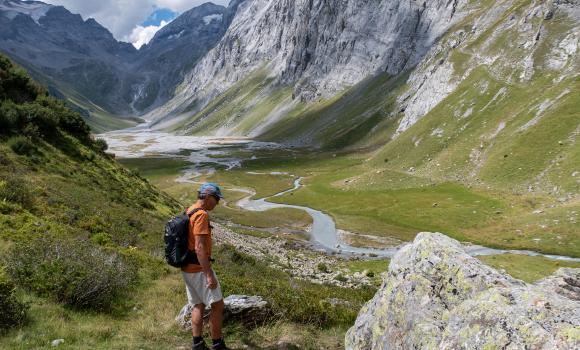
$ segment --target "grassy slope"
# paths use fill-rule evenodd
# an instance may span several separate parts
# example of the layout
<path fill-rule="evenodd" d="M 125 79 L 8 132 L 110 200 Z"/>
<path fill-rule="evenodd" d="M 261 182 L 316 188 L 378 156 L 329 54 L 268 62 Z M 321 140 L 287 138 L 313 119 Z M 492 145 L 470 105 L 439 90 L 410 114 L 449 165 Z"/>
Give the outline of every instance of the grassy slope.
<path fill-rule="evenodd" d="M 91 102 L 73 90 L 62 89 L 59 91 L 65 91 L 64 94 L 68 102 L 77 107 L 81 110 L 86 111 L 85 119 L 87 123 L 91 128 L 94 133 L 101 133 L 109 131 L 123 129 L 135 126 L 143 121 L 138 118 L 124 118 L 112 115 L 99 106 Z"/>
<path fill-rule="evenodd" d="M 33 66 L 27 64 L 23 61 L 18 61 L 22 66 L 41 83 L 47 86 L 51 86 L 51 90 L 58 90 L 53 92 L 72 106 L 75 110 L 80 111 L 83 117 L 94 133 L 99 133 L 132 127 L 143 121 L 139 118 L 133 117 L 125 118 L 120 116 L 116 116 L 108 112 L 102 107 L 95 104 L 88 98 L 69 86 L 65 83 L 55 81 Z"/>
<path fill-rule="evenodd" d="M 167 268 L 161 258 L 159 233 L 166 218 L 178 210 L 172 200 L 152 188 L 135 173 L 119 167 L 114 161 L 101 157 L 89 160 L 72 158 L 47 144 L 40 145 L 44 161 L 40 166 L 26 157 L 14 155 L 3 143 L 0 148 L 10 164 L 9 168 L 0 167 L 0 175 L 15 173 L 32 186 L 35 202 L 33 212 L 5 204 L 0 215 L 1 238 L 0 249 L 9 249 L 10 243 L 47 230 L 61 234 L 81 234 L 89 237 L 105 231 L 113 240 L 107 246 L 138 256 L 143 262 L 139 289 L 134 298 L 134 308 L 119 314 L 103 314 L 68 310 L 53 302 L 19 290 L 19 296 L 31 305 L 31 321 L 22 328 L 14 330 L 0 340 L 0 347 L 15 349 L 27 349 L 45 346 L 53 339 L 63 338 L 67 342 L 60 347 L 73 349 L 82 348 L 102 349 L 119 348 L 170 349 L 189 343 L 190 335 L 176 328 L 173 319 L 185 301 L 181 278 L 175 270 Z M 226 294 L 255 293 L 263 295 L 274 305 L 277 313 L 266 324 L 251 331 L 246 330 L 238 324 L 229 324 L 227 330 L 230 342 L 240 344 L 240 338 L 247 343 L 263 344 L 276 343 L 280 337 L 288 338 L 289 328 L 298 329 L 299 339 L 290 334 L 290 340 L 307 348 L 313 344 L 326 344 L 334 349 L 340 347 L 345 329 L 353 322 L 358 308 L 374 293 L 372 289 L 361 290 L 354 293 L 350 290 L 295 281 L 286 274 L 268 267 L 266 263 L 252 261 L 240 264 L 244 256 L 225 248 L 217 254 L 221 261 L 216 265 Z M 355 306 L 332 308 L 320 301 L 331 297 L 339 297 L 349 301 Z M 167 168 L 144 170 L 154 181 L 161 179 L 166 171 L 172 167 L 179 168 L 180 164 L 164 164 Z M 315 319 L 307 319 L 311 305 L 319 305 L 320 312 L 312 314 Z M 76 144 L 82 157 L 91 152 Z M 300 288 L 289 300 L 287 291 L 292 288 Z M 289 307 L 294 310 L 289 317 L 282 311 Z M 261 272 L 261 279 L 253 281 L 256 270 Z M 271 220 L 276 221 L 276 215 L 270 215 Z M 298 304 L 307 308 L 300 311 Z M 131 220 L 139 218 L 137 225 Z M 153 205 L 144 204 L 142 199 Z M 141 205 L 152 208 L 145 210 Z"/>
<path fill-rule="evenodd" d="M 536 282 L 538 280 L 553 273 L 559 268 L 564 267 L 580 268 L 580 263 L 574 263 L 551 260 L 541 257 L 535 257 L 507 254 L 501 254 L 503 255 L 483 256 L 479 257 L 480 260 L 489 265 L 497 269 L 502 269 L 514 277 L 530 283 Z"/>
<path fill-rule="evenodd" d="M 87 240 L 138 260 L 140 264 L 139 282 L 131 301 L 126 301 L 112 312 L 106 313 L 73 310 L 23 289 L 17 289 L 18 298 L 30 304 L 29 322 L 0 337 L 0 349 L 26 349 L 47 347 L 53 339 L 63 338 L 66 342 L 59 347 L 67 349 L 109 349 L 114 348 L 173 349 L 190 343 L 191 335 L 176 328 L 173 318 L 186 301 L 180 274 L 166 265 L 162 257 L 161 231 L 167 218 L 179 211 L 181 205 L 174 199 L 156 189 L 136 173 L 120 166 L 115 160 L 97 151 L 98 145 L 85 138 L 83 142 L 61 130 L 48 143 L 41 135 L 31 136 L 36 150 L 22 155 L 16 154 L 10 145 L 14 145 L 14 131 L 22 124 L 8 124 L 12 129 L 3 129 L 0 138 L 0 232 L 0 252 L 4 255 L 14 243 L 26 241 L 47 234 L 57 237 L 74 237 Z M 216 265 L 226 294 L 255 293 L 264 295 L 272 306 L 272 314 L 266 323 L 250 331 L 235 322 L 227 325 L 228 340 L 238 344 L 243 340 L 248 344 L 275 344 L 282 337 L 307 348 L 340 348 L 345 330 L 353 322 L 359 307 L 375 292 L 371 287 L 355 290 L 318 285 L 295 280 L 288 275 L 227 247 L 220 247 L 216 255 L 221 261 Z M 330 297 L 338 297 L 348 301 L 350 306 L 333 307 L 323 301 Z M 17 98 L 30 98 L 26 102 L 32 105 L 43 103 L 20 91 Z M 1 88 L 17 85 L 24 89 L 30 85 L 8 81 Z M 150 166 L 151 173 L 162 177 L 166 169 L 159 171 Z M 27 123 L 49 123 L 43 119 L 31 118 Z M 162 164 L 168 168 L 179 169 L 183 164 Z M 256 281 L 256 271 L 260 271 L 260 279 Z M 27 127 L 24 134 L 35 129 Z M 292 296 L 286 292 L 294 288 Z M 82 124 L 80 117 L 74 118 Z M 9 108 L 17 109 L 12 103 Z"/>
<path fill-rule="evenodd" d="M 214 99 L 200 111 L 171 127 L 171 131 L 180 131 L 185 129 L 189 134 L 202 134 L 215 133 L 219 128 L 231 129 L 235 135 L 245 135 L 252 126 L 257 124 L 272 111 L 274 107 L 289 96 L 290 91 L 279 87 L 271 86 L 271 79 L 267 78 L 265 69 L 258 69 L 243 80 L 230 88 L 222 94 Z"/>
<path fill-rule="evenodd" d="M 231 134 L 245 136 L 259 134 L 259 139 L 289 142 L 309 143 L 331 148 L 340 148 L 358 143 L 362 146 L 374 145 L 393 133 L 395 129 L 394 120 L 386 118 L 392 110 L 396 94 L 400 92 L 407 76 L 391 77 L 385 74 L 370 78 L 328 100 L 323 99 L 309 103 L 292 100 L 292 87 L 272 84 L 272 79 L 268 78 L 264 69 L 259 69 L 214 99 L 201 111 L 172 126 L 170 131 L 185 131 L 189 134 L 202 135 L 226 131 Z M 390 92 L 385 98 L 385 90 Z M 275 118 L 272 122 L 268 118 Z"/>
<path fill-rule="evenodd" d="M 433 179 L 457 181 L 520 193 L 529 189 L 557 196 L 580 193 L 580 182 L 573 176 L 580 153 L 576 140 L 579 127 L 580 79 L 568 71 L 578 66 L 578 59 L 572 60 L 561 70 L 550 70 L 546 62 L 556 49 L 555 45 L 565 38 L 576 24 L 559 12 L 551 21 L 534 17 L 530 19 L 532 29 L 522 33 L 517 26 L 503 29 L 512 14 L 522 17 L 529 10 L 530 0 L 516 2 L 489 29 L 477 36 L 467 38 L 465 43 L 450 51 L 448 59 L 454 64 L 456 77 L 465 76 L 458 88 L 410 129 L 386 145 L 374 158 L 374 165 L 399 171 L 413 168 L 416 175 Z M 522 81 L 519 77 L 523 73 L 522 62 L 529 58 L 533 63 L 533 74 L 529 80 Z M 524 49 L 522 43 L 531 40 L 530 32 L 541 28 L 541 37 L 531 48 Z M 471 30 L 475 18 L 469 17 L 455 29 Z M 480 65 L 482 57 L 498 57 L 492 64 Z"/>

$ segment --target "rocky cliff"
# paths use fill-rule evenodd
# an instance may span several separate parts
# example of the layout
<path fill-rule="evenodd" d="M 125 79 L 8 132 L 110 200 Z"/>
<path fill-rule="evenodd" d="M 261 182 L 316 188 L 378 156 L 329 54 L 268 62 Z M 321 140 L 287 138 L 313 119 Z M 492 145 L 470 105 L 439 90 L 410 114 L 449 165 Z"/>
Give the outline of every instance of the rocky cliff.
<path fill-rule="evenodd" d="M 154 118 L 164 117 L 168 114 L 176 116 L 200 111 L 214 98 L 246 78 L 255 70 L 264 69 L 265 75 L 273 80 L 273 84 L 292 85 L 292 98 L 308 102 L 321 97 L 328 98 L 372 75 L 383 71 L 393 76 L 416 65 L 437 39 L 452 25 L 461 19 L 468 11 L 464 8 L 468 2 L 462 0 L 446 1 L 440 0 L 425 2 L 414 1 L 368 0 L 354 0 L 331 2 L 320 0 L 279 1 L 253 0 L 242 4 L 228 31 L 216 47 L 205 56 L 186 77 L 175 98 L 163 108 L 149 117 Z"/>
<path fill-rule="evenodd" d="M 514 279 L 483 264 L 478 260 L 466 254 L 458 242 L 441 234 L 420 233 L 413 242 L 400 250 L 391 261 L 388 272 L 383 276 L 383 284 L 373 299 L 366 304 L 360 312 L 355 324 L 346 334 L 346 349 L 577 349 L 580 345 L 580 269 L 561 269 L 554 275 L 532 285 Z"/>
<path fill-rule="evenodd" d="M 404 116 L 398 126 L 397 133 L 402 133 L 433 109 L 439 103 L 451 94 L 480 66 L 488 66 L 493 77 L 509 84 L 530 82 L 536 74 L 540 74 L 544 71 L 557 72 L 557 83 L 578 73 L 580 62 L 577 55 L 580 33 L 580 2 L 576 0 L 552 0 L 550 1 L 500 1 L 492 8 L 484 12 L 451 33 L 444 40 L 433 46 L 422 62 L 412 73 L 408 80 L 409 90 L 398 97 L 398 108 L 404 111 Z M 551 21 L 559 22 L 557 28 Z"/>

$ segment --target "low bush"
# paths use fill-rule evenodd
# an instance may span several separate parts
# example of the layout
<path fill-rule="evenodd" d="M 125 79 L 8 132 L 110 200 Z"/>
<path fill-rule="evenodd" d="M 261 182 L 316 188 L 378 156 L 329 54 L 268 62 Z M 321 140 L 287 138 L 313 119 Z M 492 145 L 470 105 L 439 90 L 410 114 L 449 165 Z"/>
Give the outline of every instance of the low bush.
<path fill-rule="evenodd" d="M 94 142 L 94 148 L 98 151 L 102 153 L 103 153 L 108 149 L 108 145 L 106 141 L 103 139 L 96 139 Z"/>
<path fill-rule="evenodd" d="M 327 265 L 326 264 L 321 262 L 317 265 L 317 269 L 321 272 L 325 273 L 329 273 L 330 271 Z"/>
<path fill-rule="evenodd" d="M 21 155 L 30 156 L 39 152 L 36 146 L 32 141 L 32 140 L 27 137 L 21 136 L 17 136 L 9 139 L 7 143 L 8 145 L 16 154 Z"/>
<path fill-rule="evenodd" d="M 25 322 L 27 314 L 27 305 L 17 299 L 15 292 L 15 287 L 13 283 L 7 279 L 0 269 L 0 334 L 3 334 L 11 328 L 21 325 Z"/>
<path fill-rule="evenodd" d="M 334 279 L 340 282 L 346 282 L 348 281 L 346 277 L 341 274 L 340 274 L 336 276 L 335 277 Z"/>
<path fill-rule="evenodd" d="M 343 288 L 330 285 L 320 285 L 296 279 L 284 272 L 271 267 L 265 262 L 257 260 L 248 255 L 238 251 L 233 246 L 217 246 L 212 254 L 217 261 L 213 264 L 225 294 L 261 295 L 269 302 L 270 317 L 267 321 L 286 321 L 312 325 L 324 328 L 338 325 L 349 326 L 355 321 L 360 307 L 374 295 L 376 289 L 371 287 L 353 288 Z M 327 301 L 332 298 L 343 300 L 346 303 L 333 305 Z"/>
<path fill-rule="evenodd" d="M 26 209 L 31 209 L 34 205 L 34 197 L 30 186 L 25 179 L 16 175 L 0 175 L 0 201 L 5 201 L 20 205 L 21 206 Z"/>
<path fill-rule="evenodd" d="M 5 153 L 0 153 L 0 166 L 4 166 L 12 164 L 11 163 L 10 159 L 8 157 Z"/>
<path fill-rule="evenodd" d="M 33 100 L 40 94 L 44 92 L 28 75 L 24 70 L 15 66 L 7 57 L 0 55 L 0 100 L 13 100 L 19 103 Z"/>
<path fill-rule="evenodd" d="M 71 135 L 86 145 L 91 145 L 96 149 L 101 149 L 104 144 L 94 144 L 90 134 L 90 129 L 80 114 L 70 109 L 62 102 L 48 95 L 47 91 L 34 82 L 23 70 L 17 67 L 4 56 L 0 54 L 0 114 L 0 135 L 24 135 L 34 138 L 40 138 L 57 146 L 61 144 L 62 138 L 62 132 Z"/>
<path fill-rule="evenodd" d="M 43 237 L 24 243 L 18 243 L 9 252 L 7 260 L 7 271 L 14 281 L 24 288 L 31 290 L 42 296 L 50 297 L 69 306 L 80 309 L 90 309 L 102 311 L 110 310 L 126 297 L 137 281 L 137 263 L 115 252 L 111 252 L 96 246 L 85 240 L 50 237 Z"/>

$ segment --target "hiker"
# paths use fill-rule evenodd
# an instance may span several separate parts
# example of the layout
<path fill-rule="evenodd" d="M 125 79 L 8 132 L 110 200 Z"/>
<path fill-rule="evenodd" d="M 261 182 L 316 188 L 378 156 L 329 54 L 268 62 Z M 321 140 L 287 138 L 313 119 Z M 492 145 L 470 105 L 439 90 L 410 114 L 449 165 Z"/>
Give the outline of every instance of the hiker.
<path fill-rule="evenodd" d="M 211 266 L 212 238 L 212 227 L 209 220 L 208 212 L 214 209 L 223 197 L 219 186 L 213 183 L 205 183 L 199 187 L 197 202 L 187 209 L 188 213 L 194 212 L 189 218 L 188 249 L 196 252 L 199 264 L 189 264 L 181 268 L 186 286 L 188 301 L 193 307 L 191 318 L 192 324 L 193 341 L 192 350 L 201 350 L 208 349 L 202 336 L 204 310 L 207 305 L 211 305 L 211 311 L 209 319 L 210 334 L 212 338 L 211 350 L 228 350 L 223 339 L 222 330 L 222 323 L 224 303 L 219 282 Z"/>

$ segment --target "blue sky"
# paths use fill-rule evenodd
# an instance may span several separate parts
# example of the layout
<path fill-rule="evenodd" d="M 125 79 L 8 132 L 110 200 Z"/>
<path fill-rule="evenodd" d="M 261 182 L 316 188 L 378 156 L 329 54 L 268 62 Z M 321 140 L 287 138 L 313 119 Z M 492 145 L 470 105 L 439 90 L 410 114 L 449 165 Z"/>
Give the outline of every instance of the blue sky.
<path fill-rule="evenodd" d="M 179 14 L 169 9 L 164 8 L 160 9 L 154 11 L 141 25 L 146 27 L 147 26 L 159 26 L 163 20 L 164 21 L 169 22 L 176 18 Z"/>
<path fill-rule="evenodd" d="M 207 1 L 208 0 L 41 0 L 47 3 L 64 6 L 72 12 L 81 14 L 84 19 L 95 18 L 100 24 L 109 29 L 116 39 L 133 43 L 137 47 L 149 41 L 157 31 L 180 14 Z M 213 3 L 227 6 L 230 0 L 212 0 Z"/>

